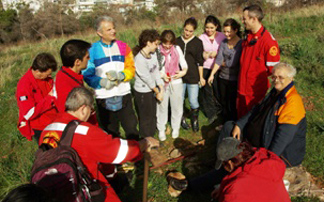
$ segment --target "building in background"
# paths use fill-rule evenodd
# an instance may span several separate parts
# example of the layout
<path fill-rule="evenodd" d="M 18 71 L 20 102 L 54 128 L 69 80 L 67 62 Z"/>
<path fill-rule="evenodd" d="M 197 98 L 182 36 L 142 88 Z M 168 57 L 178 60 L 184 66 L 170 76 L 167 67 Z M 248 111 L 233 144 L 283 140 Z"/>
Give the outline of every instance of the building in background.
<path fill-rule="evenodd" d="M 135 8 L 141 8 L 145 7 L 148 10 L 153 10 L 153 9 L 155 5 L 154 0 L 146 0 L 138 1 L 134 2 L 134 0 L 2 0 L 3 9 L 13 8 L 17 8 L 16 7 L 17 4 L 22 3 L 29 4 L 31 9 L 35 12 L 43 6 L 44 2 L 50 2 L 63 4 L 68 5 L 73 12 L 76 13 L 91 12 L 94 6 L 97 5 L 107 5 L 108 8 L 111 5 L 122 5 L 127 7 L 127 6 Z"/>

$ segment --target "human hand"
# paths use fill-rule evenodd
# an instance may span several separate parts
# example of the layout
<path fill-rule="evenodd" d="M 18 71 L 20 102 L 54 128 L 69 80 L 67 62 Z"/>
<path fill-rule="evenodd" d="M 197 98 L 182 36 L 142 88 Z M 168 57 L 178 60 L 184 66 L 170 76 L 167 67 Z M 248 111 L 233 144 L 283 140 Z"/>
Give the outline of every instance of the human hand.
<path fill-rule="evenodd" d="M 215 200 L 217 200 L 219 196 L 220 191 L 219 188 L 220 187 L 216 187 L 212 192 L 211 194 L 211 198 Z"/>
<path fill-rule="evenodd" d="M 204 60 L 207 60 L 209 58 L 210 54 L 210 52 L 205 51 L 204 50 L 203 55 Z"/>
<path fill-rule="evenodd" d="M 211 51 L 209 55 L 209 58 L 215 58 L 217 54 L 217 51 Z"/>
<path fill-rule="evenodd" d="M 233 129 L 232 134 L 233 138 L 240 140 L 241 131 L 238 125 L 235 125 Z"/>
<path fill-rule="evenodd" d="M 146 137 L 144 138 L 146 141 L 147 145 L 146 150 L 149 152 L 152 148 L 159 147 L 160 144 L 159 140 L 156 139 L 152 137 Z"/>
<path fill-rule="evenodd" d="M 206 82 L 207 81 L 203 78 L 200 78 L 200 83 L 201 87 L 205 86 Z"/>
<path fill-rule="evenodd" d="M 165 74 L 164 74 L 162 78 L 163 78 L 163 79 L 166 83 L 170 82 L 171 77 Z"/>
<path fill-rule="evenodd" d="M 113 70 L 109 70 L 111 71 L 106 72 L 107 78 L 111 81 L 117 81 L 118 83 L 122 82 L 125 78 L 125 76 L 123 72 L 121 71 L 117 73 L 117 72 Z"/>
<path fill-rule="evenodd" d="M 174 79 L 177 79 L 183 77 L 186 73 L 187 72 L 183 70 L 181 71 L 177 71 L 175 75 L 174 74 Z"/>
<path fill-rule="evenodd" d="M 100 85 L 101 87 L 107 89 L 105 90 L 109 90 L 112 89 L 115 85 L 116 87 L 116 81 L 112 81 L 106 78 L 102 78 L 100 81 Z"/>
<path fill-rule="evenodd" d="M 214 80 L 214 75 L 210 75 L 210 77 L 208 79 L 208 84 L 211 86 Z"/>
<path fill-rule="evenodd" d="M 160 92 L 156 94 L 156 99 L 160 102 L 164 101 L 163 100 L 163 92 Z"/>
<path fill-rule="evenodd" d="M 50 96 L 54 96 L 53 89 L 47 94 Z"/>

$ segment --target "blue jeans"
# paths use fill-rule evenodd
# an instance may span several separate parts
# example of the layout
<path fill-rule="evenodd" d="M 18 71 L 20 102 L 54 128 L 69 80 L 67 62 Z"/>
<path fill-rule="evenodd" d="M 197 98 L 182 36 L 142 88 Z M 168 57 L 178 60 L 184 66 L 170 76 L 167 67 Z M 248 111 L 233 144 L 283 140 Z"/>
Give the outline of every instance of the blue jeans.
<path fill-rule="evenodd" d="M 195 109 L 199 108 L 198 96 L 199 92 L 199 85 L 197 84 L 191 84 L 183 83 L 183 100 L 185 100 L 185 98 L 186 88 L 188 91 L 188 96 L 189 102 L 191 109 Z"/>

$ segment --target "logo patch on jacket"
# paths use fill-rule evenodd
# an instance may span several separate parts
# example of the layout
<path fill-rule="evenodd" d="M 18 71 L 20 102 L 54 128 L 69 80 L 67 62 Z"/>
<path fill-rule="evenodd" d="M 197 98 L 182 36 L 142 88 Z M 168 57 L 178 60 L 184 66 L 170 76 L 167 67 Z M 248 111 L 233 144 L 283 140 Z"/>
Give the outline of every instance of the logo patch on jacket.
<path fill-rule="evenodd" d="M 26 96 L 20 96 L 19 99 L 21 101 L 25 101 L 29 98 Z"/>
<path fill-rule="evenodd" d="M 272 56 L 276 56 L 278 53 L 278 48 L 276 46 L 272 46 L 269 51 L 269 54 Z"/>
<path fill-rule="evenodd" d="M 51 132 L 46 133 L 43 139 L 43 143 L 50 145 L 52 148 L 56 148 L 58 145 L 59 140 L 60 142 L 60 138 L 57 132 L 53 131 L 49 131 Z"/>

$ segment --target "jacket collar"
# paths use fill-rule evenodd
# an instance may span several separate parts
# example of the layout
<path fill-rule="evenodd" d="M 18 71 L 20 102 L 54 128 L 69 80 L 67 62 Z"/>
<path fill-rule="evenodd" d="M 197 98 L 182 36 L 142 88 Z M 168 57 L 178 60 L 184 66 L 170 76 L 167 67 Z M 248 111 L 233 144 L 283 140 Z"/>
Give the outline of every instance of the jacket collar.
<path fill-rule="evenodd" d="M 284 96 L 285 98 L 285 96 L 288 92 L 288 91 L 294 87 L 294 81 L 293 81 L 289 84 L 288 85 L 288 86 L 281 91 L 278 97 L 278 99 L 282 99 Z"/>
<path fill-rule="evenodd" d="M 99 42 L 102 46 L 107 48 L 111 48 L 115 42 L 115 40 L 112 41 L 110 45 L 109 43 L 109 45 L 105 43 L 101 40 Z"/>

